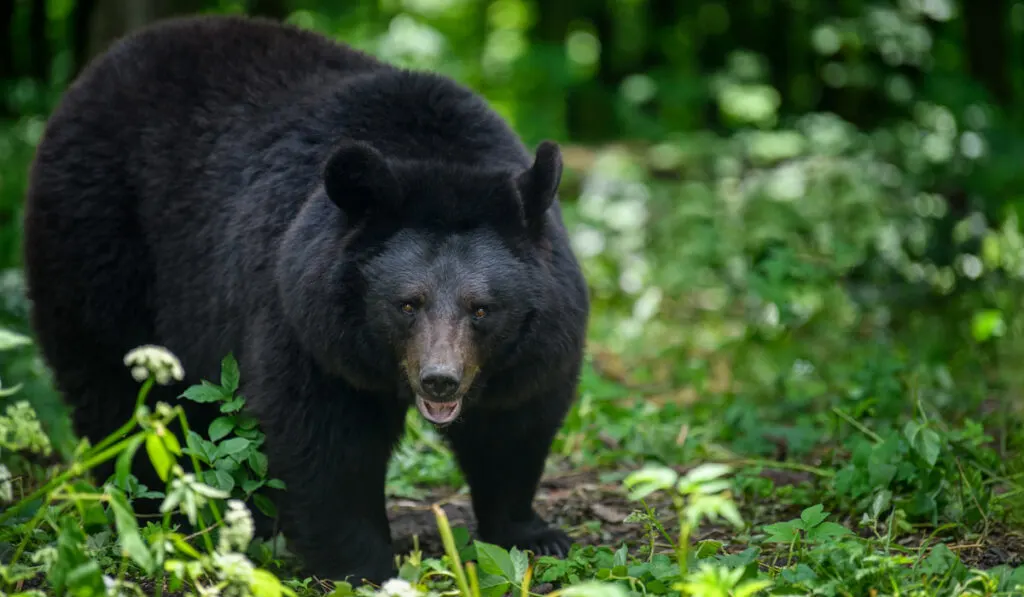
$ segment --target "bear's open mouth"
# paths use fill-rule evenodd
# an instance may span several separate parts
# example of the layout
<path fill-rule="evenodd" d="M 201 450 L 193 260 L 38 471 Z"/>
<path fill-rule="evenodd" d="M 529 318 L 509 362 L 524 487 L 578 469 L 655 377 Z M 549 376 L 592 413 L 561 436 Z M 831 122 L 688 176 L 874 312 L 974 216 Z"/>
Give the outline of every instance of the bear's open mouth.
<path fill-rule="evenodd" d="M 448 402 L 435 402 L 427 400 L 420 396 L 416 396 L 416 404 L 418 409 L 425 419 L 435 424 L 446 424 L 455 420 L 461 411 L 461 400 L 457 400 Z"/>

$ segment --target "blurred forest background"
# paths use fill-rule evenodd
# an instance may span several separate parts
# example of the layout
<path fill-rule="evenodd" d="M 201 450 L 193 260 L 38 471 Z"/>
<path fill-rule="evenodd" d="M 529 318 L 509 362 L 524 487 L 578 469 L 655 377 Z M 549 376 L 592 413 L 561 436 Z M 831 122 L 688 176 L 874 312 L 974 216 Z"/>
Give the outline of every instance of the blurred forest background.
<path fill-rule="evenodd" d="M 1021 499 L 1021 392 L 1024 387 L 1024 235 L 1024 3 L 1012 0 L 377 0 L 0 0 L 0 326 L 28 332 L 20 262 L 20 223 L 27 168 L 49 111 L 77 71 L 116 37 L 163 16 L 199 12 L 244 12 L 277 18 L 331 35 L 397 64 L 443 71 L 484 94 L 532 145 L 548 137 L 562 143 L 568 167 L 562 192 L 568 219 L 595 298 L 589 361 L 577 408 L 558 446 L 569 461 L 683 462 L 710 454 L 738 454 L 810 462 L 833 470 L 830 503 L 861 513 L 882 493 L 915 521 L 975 523 Z M 0 378 L 19 381 L 59 444 L 68 437 L 44 369 L 29 351 L 0 353 Z M 927 441 L 905 427 L 908 420 L 933 430 Z M 964 481 L 981 489 L 970 497 L 951 489 Z M 912 475 L 903 466 L 915 453 L 923 460 Z"/>

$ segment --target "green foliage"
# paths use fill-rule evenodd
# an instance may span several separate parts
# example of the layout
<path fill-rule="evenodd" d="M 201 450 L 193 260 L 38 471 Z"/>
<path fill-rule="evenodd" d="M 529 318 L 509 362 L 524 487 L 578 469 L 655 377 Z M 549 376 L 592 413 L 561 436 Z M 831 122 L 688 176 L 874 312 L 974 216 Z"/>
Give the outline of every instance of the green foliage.
<path fill-rule="evenodd" d="M 257 492 L 265 486 L 276 489 L 285 489 L 285 484 L 281 480 L 268 477 L 268 459 L 260 449 L 266 437 L 258 428 L 258 420 L 253 416 L 242 411 L 245 401 L 238 393 L 240 378 L 238 364 L 230 353 L 222 362 L 220 385 L 204 380 L 201 384 L 191 386 L 182 394 L 182 398 L 201 403 L 220 403 L 219 409 L 222 415 L 211 422 L 207 431 L 208 440 L 192 430 L 186 437 L 187 446 L 182 452 L 196 457 L 203 463 L 211 468 L 204 473 L 203 481 L 209 485 L 243 500 L 251 499 L 259 510 L 270 517 L 276 516 L 276 509 L 272 501 L 265 495 Z"/>

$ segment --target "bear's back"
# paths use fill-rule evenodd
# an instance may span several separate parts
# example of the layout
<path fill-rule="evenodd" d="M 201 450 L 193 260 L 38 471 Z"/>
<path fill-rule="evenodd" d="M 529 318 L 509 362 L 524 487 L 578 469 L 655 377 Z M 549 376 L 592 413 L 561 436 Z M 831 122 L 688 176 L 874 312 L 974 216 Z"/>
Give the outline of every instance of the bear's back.
<path fill-rule="evenodd" d="M 259 18 L 224 16 L 171 18 L 143 29 L 120 40 L 86 69 L 66 94 L 70 103 L 77 99 L 79 87 L 87 88 L 87 95 L 94 101 L 108 99 L 125 108 L 158 104 L 167 116 L 201 108 L 240 106 L 257 106 L 262 103 L 301 98 L 303 90 L 330 84 L 347 75 L 391 67 L 366 54 L 313 32 Z"/>

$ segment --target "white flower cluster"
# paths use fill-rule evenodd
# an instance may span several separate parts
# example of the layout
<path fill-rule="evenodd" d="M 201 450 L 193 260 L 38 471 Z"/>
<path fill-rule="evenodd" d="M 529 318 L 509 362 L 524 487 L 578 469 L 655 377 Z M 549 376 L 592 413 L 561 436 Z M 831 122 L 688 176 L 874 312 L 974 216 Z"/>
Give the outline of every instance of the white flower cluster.
<path fill-rule="evenodd" d="M 184 370 L 178 358 L 164 347 L 153 345 L 142 345 L 128 352 L 124 358 L 124 364 L 131 369 L 131 376 L 140 383 L 144 381 L 152 374 L 156 382 L 162 385 L 167 385 L 173 381 L 182 381 L 184 377 Z"/>
<path fill-rule="evenodd" d="M 411 584 L 403 579 L 394 578 L 384 582 L 381 587 L 375 594 L 379 597 L 421 597 L 422 594 Z"/>
<path fill-rule="evenodd" d="M 233 551 L 244 552 L 248 546 L 254 535 L 254 522 L 250 512 L 242 501 L 235 499 L 227 501 L 228 510 L 224 515 L 224 526 L 220 533 L 218 541 L 218 552 L 225 553 Z"/>

